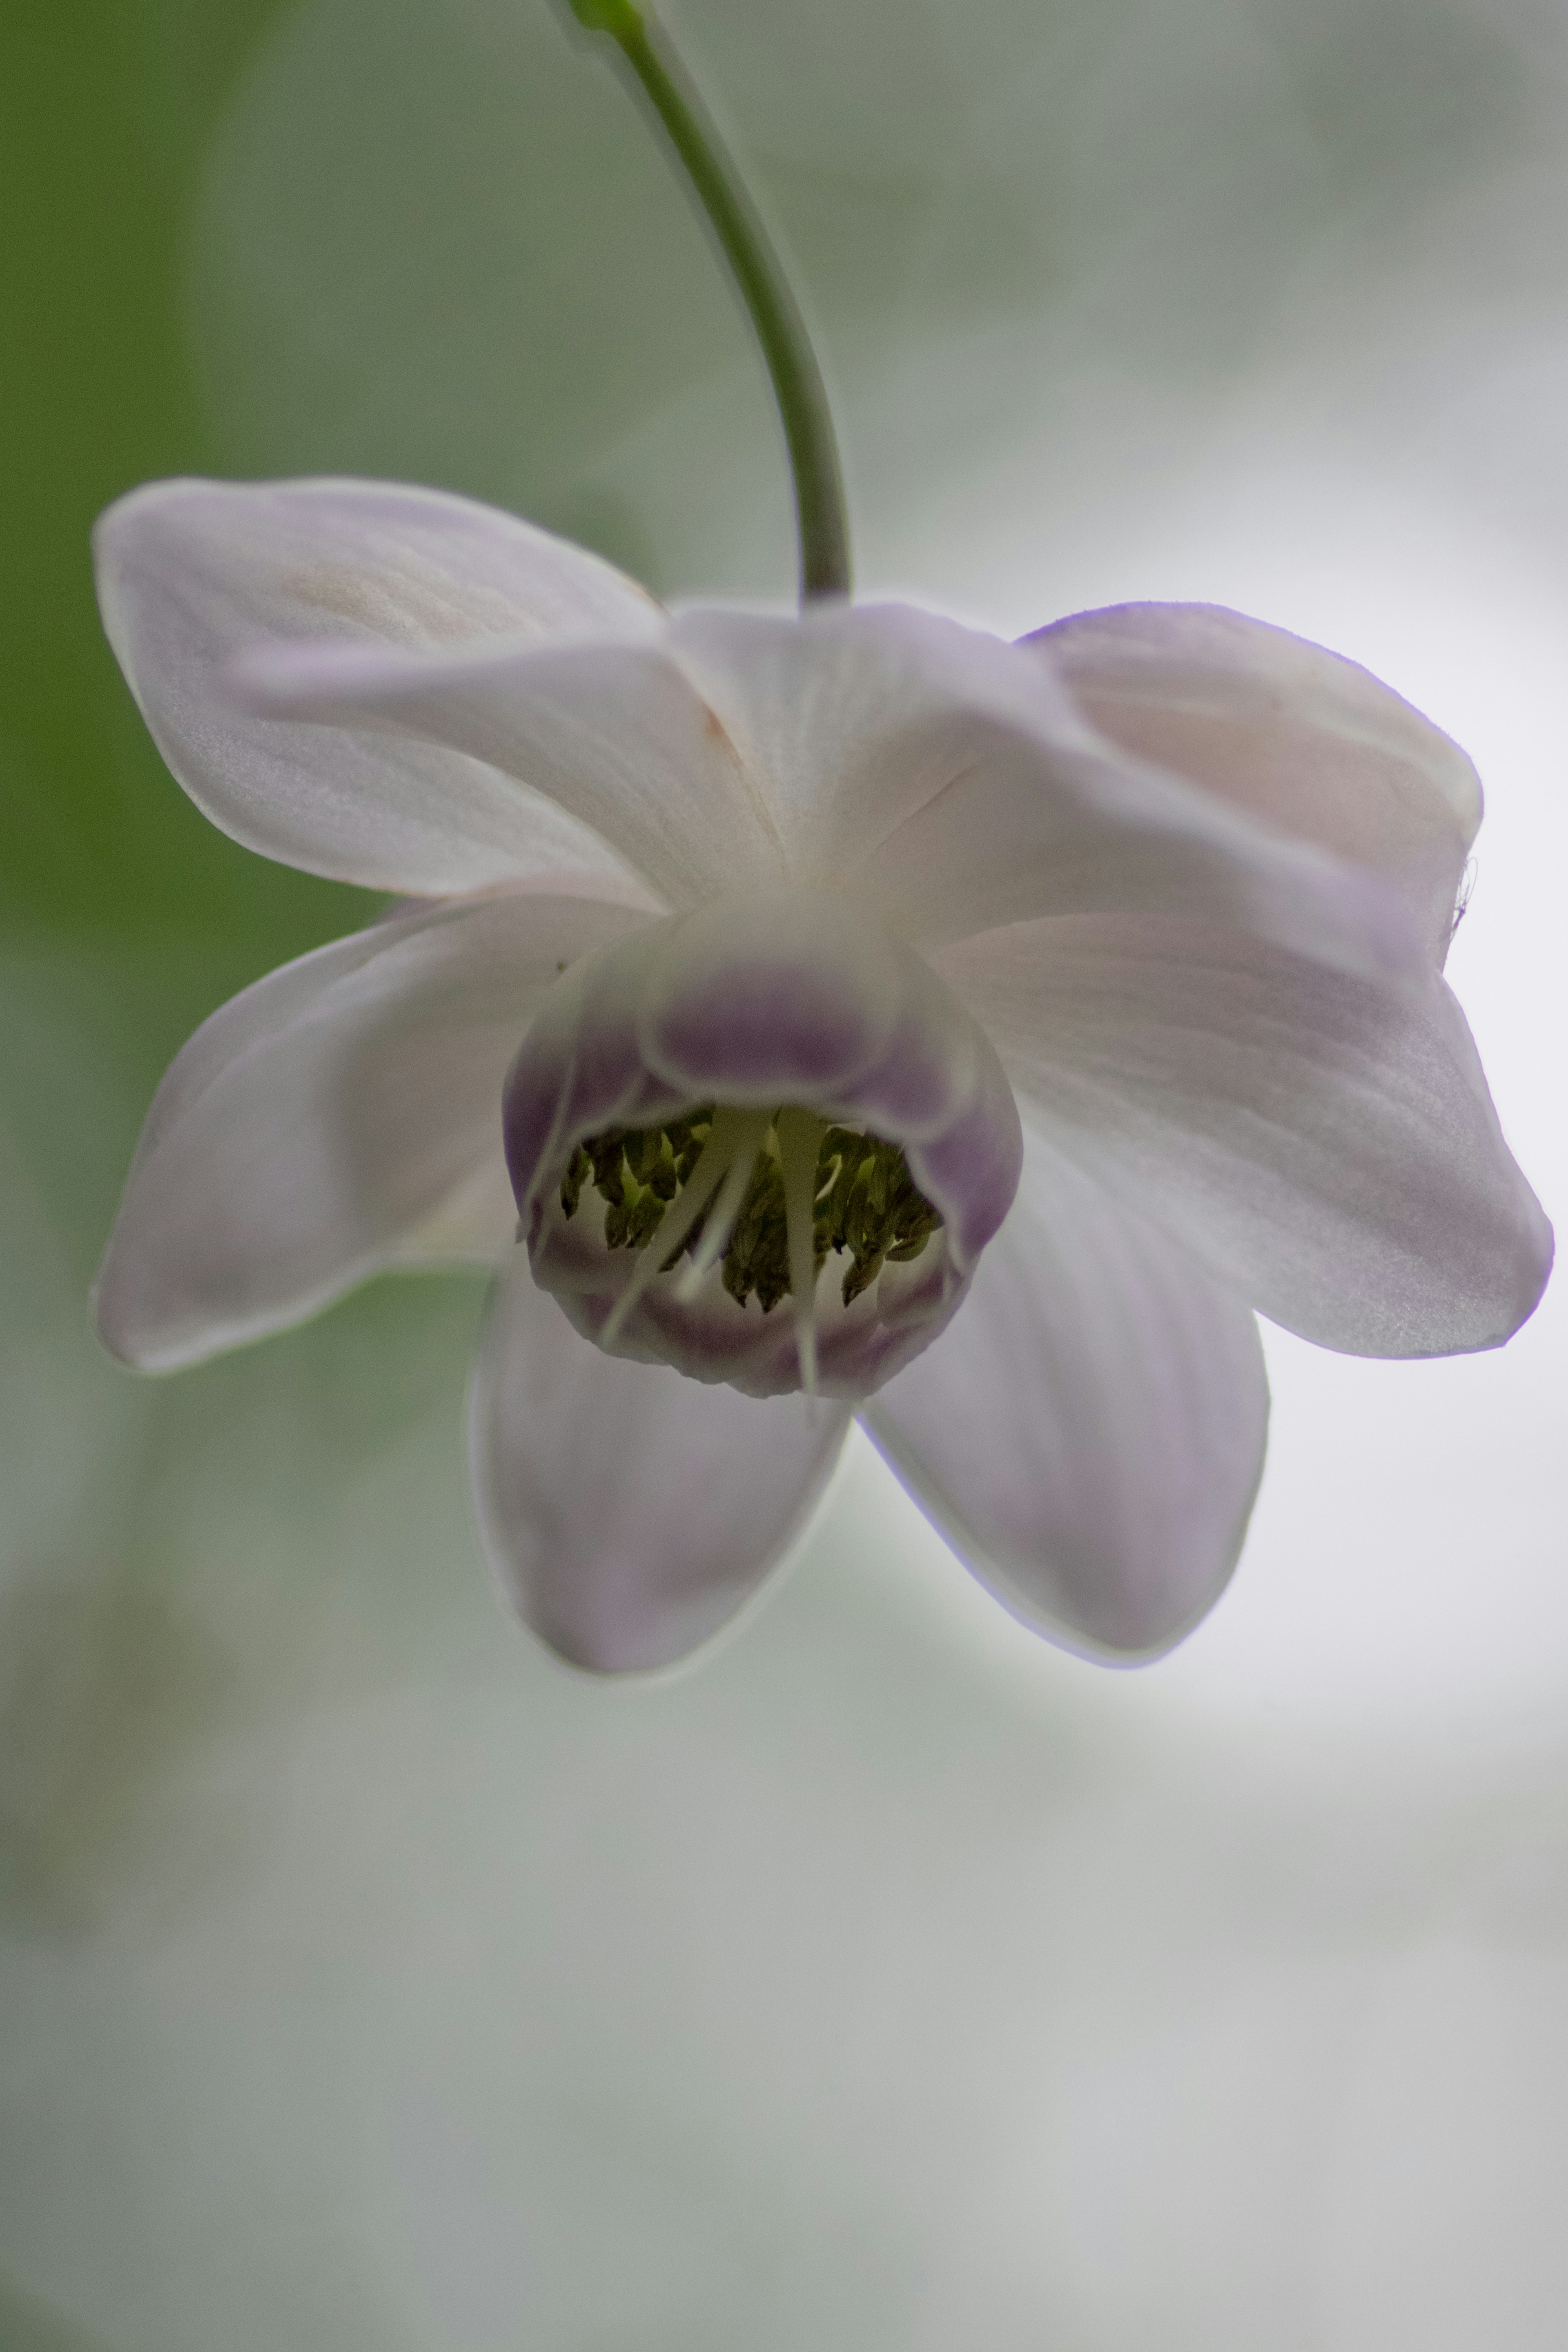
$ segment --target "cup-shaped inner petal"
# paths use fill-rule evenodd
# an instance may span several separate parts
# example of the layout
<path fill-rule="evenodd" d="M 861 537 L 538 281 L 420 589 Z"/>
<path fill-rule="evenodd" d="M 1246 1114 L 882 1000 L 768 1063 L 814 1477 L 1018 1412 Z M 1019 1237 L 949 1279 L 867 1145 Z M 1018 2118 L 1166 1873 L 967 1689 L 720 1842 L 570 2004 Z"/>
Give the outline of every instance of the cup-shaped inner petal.
<path fill-rule="evenodd" d="M 859 922 L 851 905 L 812 892 L 782 889 L 716 899 L 680 919 L 649 981 L 638 1018 L 638 1043 L 648 1066 L 686 1090 L 712 1087 L 738 1101 L 837 1093 L 867 1068 L 885 1046 L 900 1009 L 900 974 L 894 942 L 878 926 Z"/>
<path fill-rule="evenodd" d="M 805 891 L 731 898 L 638 933 L 562 975 L 518 1053 L 506 1086 L 507 1151 L 533 1272 L 582 1333 L 612 1353 L 672 1363 L 690 1376 L 765 1395 L 801 1388 L 855 1398 L 872 1392 L 933 1339 L 957 1307 L 977 1257 L 1011 1204 L 1022 1156 L 1017 1108 L 988 1039 L 916 954 L 845 906 Z"/>

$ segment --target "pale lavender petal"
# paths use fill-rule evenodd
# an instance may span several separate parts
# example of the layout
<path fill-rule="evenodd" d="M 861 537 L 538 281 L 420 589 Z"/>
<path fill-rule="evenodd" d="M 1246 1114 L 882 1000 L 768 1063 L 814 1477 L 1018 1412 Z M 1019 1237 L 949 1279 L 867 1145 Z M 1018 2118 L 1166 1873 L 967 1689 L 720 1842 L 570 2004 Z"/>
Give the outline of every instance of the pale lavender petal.
<path fill-rule="evenodd" d="M 1352 970 L 1402 969 L 1425 956 L 1407 910 L 1392 887 L 1311 845 L 1287 840 L 1173 773 L 1126 755 L 1094 732 L 1039 656 L 916 611 L 841 609 L 789 620 L 684 612 L 659 643 L 466 654 L 448 660 L 384 649 L 315 646 L 269 651 L 244 671 L 255 706 L 287 718 L 385 730 L 465 752 L 514 774 L 591 826 L 674 908 L 788 883 L 840 895 L 910 940 L 938 942 L 1030 915 L 1088 908 L 1178 910 L 1224 920 Z"/>
<path fill-rule="evenodd" d="M 718 893 L 774 886 L 785 878 L 785 861 L 758 780 L 725 728 L 692 684 L 665 638 L 455 652 L 449 658 L 396 648 L 330 645 L 264 647 L 235 670 L 235 686 L 254 710 L 282 720 L 316 722 L 315 733 L 384 742 L 438 748 L 441 758 L 464 755 L 502 772 L 605 843 L 671 908 L 692 907 Z"/>
<path fill-rule="evenodd" d="M 150 1111 L 97 1286 L 99 1328 L 111 1350 L 146 1370 L 170 1369 L 296 1321 L 388 1262 L 465 1252 L 494 1232 L 503 1171 L 501 1102 L 504 1074 L 532 1013 L 567 962 L 642 919 L 623 908 L 548 895 L 512 895 L 409 911 L 280 969 L 214 1013 L 173 1063 Z"/>
<path fill-rule="evenodd" d="M 967 1299 L 940 1340 L 862 1408 L 861 1420 L 904 1484 L 972 1570 L 1016 1617 L 1051 1638 L 1093 1657 L 1131 1660 L 1164 1652 L 1214 1604 L 1238 1558 L 1263 1465 L 1269 1396 L 1255 1318 L 1242 1302 L 1213 1282 L 1178 1244 L 1121 1207 L 1048 1149 L 1031 1141 L 1018 1202 L 976 1273 Z"/>
<path fill-rule="evenodd" d="M 601 1673 L 654 1670 L 677 1663 L 712 1637 L 747 1601 L 796 1540 L 835 1465 L 849 1421 L 848 1408 L 796 1397 L 762 1402 L 686 1380 L 667 1366 L 637 1364 L 603 1354 L 571 1329 L 553 1300 L 535 1286 L 520 1254 L 492 1296 L 470 1401 L 470 1449 L 476 1503 L 490 1555 L 506 1594 L 531 1629 L 570 1664 Z"/>
<path fill-rule="evenodd" d="M 1551 1265 L 1552 1229 L 1505 1144 L 1462 1013 L 1435 976 L 1418 992 L 1354 980 L 1237 937 L 1172 922 L 1070 919 L 1011 927 L 941 952 L 937 966 L 991 1034 L 1029 1117 L 1082 1168 L 1188 1244 L 1218 1276 L 1284 1327 L 1343 1352 L 1391 1357 L 1455 1353 L 1501 1344 L 1535 1307 Z"/>
<path fill-rule="evenodd" d="M 1350 971 L 1418 969 L 1426 950 L 1407 908 L 1393 886 L 1311 843 L 1289 839 L 1171 771 L 1125 752 L 1094 731 L 1039 656 L 925 614 L 895 607 L 823 612 L 799 624 L 682 613 L 672 635 L 747 767 L 764 776 L 774 825 L 789 856 L 791 879 L 846 895 L 903 935 L 928 946 L 1042 914 L 1091 911 L 1176 913 L 1234 927 Z"/>
<path fill-rule="evenodd" d="M 1137 604 L 1072 615 L 1023 641 L 1047 659 L 1099 732 L 1126 751 L 1175 772 L 1270 824 L 1385 875 L 1406 898 L 1440 966 L 1451 937 L 1457 892 L 1481 814 L 1480 783 L 1466 753 L 1412 707 L 1358 665 L 1276 627 L 1220 608 L 1201 605 Z"/>
<path fill-rule="evenodd" d="M 785 617 L 695 604 L 673 614 L 670 641 L 685 669 L 759 780 L 771 824 L 784 848 L 793 882 L 826 890 L 845 880 L 903 821 L 933 799 L 959 773 L 974 751 L 977 726 L 998 691 L 1027 698 L 1031 723 L 1062 721 L 1080 733 L 1071 706 L 1024 671 L 1010 647 L 938 616 L 907 607 L 821 604 Z"/>
<path fill-rule="evenodd" d="M 212 821 L 246 845 L 295 866 L 371 887 L 432 896 L 546 877 L 558 887 L 653 905 L 645 885 L 579 819 L 463 751 L 346 729 L 294 724 L 244 707 L 232 693 L 235 662 L 259 648 L 396 647 L 406 660 L 476 646 L 622 641 L 659 633 L 664 620 L 650 598 L 610 565 L 512 517 L 456 497 L 392 484 L 328 480 L 246 485 L 183 480 L 152 484 L 120 500 L 101 518 L 94 539 L 104 625 L 156 741 L 174 774 Z"/>

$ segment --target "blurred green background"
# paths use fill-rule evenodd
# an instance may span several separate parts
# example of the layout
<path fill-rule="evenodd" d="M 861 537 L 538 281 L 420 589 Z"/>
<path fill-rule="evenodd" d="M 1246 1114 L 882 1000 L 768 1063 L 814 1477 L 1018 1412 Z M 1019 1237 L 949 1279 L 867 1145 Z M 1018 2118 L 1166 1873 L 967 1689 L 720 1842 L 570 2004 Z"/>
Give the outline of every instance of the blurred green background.
<path fill-rule="evenodd" d="M 252 857 L 206 826 L 162 770 L 96 626 L 87 534 L 110 498 L 162 473 L 382 472 L 476 492 L 600 547 L 666 594 L 788 593 L 789 513 L 767 390 L 706 241 L 624 89 L 546 0 L 11 0 L 0 15 L 0 2343 L 7 2352 L 1556 2352 L 1568 2298 L 1568 1851 L 1563 1320 L 1552 1301 L 1505 1356 L 1451 1366 L 1350 1365 L 1271 1338 L 1275 1454 L 1237 1590 L 1167 1666 L 1114 1677 L 1046 1653 L 998 1617 L 862 1454 L 768 1609 L 697 1676 L 659 1691 L 598 1690 L 551 1669 L 509 1626 L 484 1580 L 464 1489 L 461 1398 L 481 1286 L 457 1277 L 382 1282 L 307 1329 L 167 1383 L 137 1382 L 96 1350 L 85 1298 L 140 1119 L 163 1065 L 205 1012 L 273 964 L 367 919 L 376 902 Z M 1260 612 L 1365 659 L 1475 751 L 1492 796 L 1476 899 L 1453 959 L 1512 1141 L 1551 1209 L 1564 1200 L 1562 681 L 1568 620 L 1568 27 L 1549 0 L 672 0 L 670 16 L 797 264 L 841 415 L 865 592 L 904 593 L 1008 632 L 1121 596 L 1200 595 Z"/>

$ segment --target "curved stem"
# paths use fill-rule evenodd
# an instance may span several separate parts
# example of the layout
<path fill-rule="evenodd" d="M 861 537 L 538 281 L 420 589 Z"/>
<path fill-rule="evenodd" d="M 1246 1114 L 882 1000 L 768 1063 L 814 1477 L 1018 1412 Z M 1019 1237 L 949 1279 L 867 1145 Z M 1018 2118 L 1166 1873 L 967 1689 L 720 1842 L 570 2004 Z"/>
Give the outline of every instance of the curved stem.
<path fill-rule="evenodd" d="M 613 37 L 663 124 L 726 257 L 757 334 L 771 379 L 789 451 L 798 521 L 801 600 L 849 594 L 851 578 L 848 528 L 839 456 L 826 391 L 805 326 L 780 263 L 714 121 L 656 22 L 628 0 L 570 0 L 580 23 Z"/>

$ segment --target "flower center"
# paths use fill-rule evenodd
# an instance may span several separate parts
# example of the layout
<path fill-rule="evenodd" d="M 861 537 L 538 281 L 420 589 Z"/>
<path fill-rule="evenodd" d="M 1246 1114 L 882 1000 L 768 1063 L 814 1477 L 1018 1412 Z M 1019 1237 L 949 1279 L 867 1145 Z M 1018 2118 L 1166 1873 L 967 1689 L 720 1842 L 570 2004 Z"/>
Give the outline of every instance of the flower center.
<path fill-rule="evenodd" d="M 642 1262 L 622 1301 L 618 1323 L 654 1274 L 674 1272 L 684 1255 L 690 1262 L 680 1288 L 694 1293 L 716 1262 L 721 1263 L 724 1289 L 742 1307 L 755 1293 L 765 1316 L 786 1296 L 794 1297 L 808 1387 L 812 1386 L 816 1280 L 830 1254 L 848 1258 L 840 1287 L 846 1307 L 873 1282 L 884 1263 L 914 1260 L 944 1220 L 915 1183 L 900 1147 L 880 1137 L 834 1124 L 792 1104 L 768 1112 L 706 1105 L 654 1128 L 611 1128 L 585 1139 L 573 1153 L 559 1191 L 562 1213 L 570 1219 L 589 1185 L 605 1203 L 604 1236 L 608 1247 L 639 1250 Z"/>

